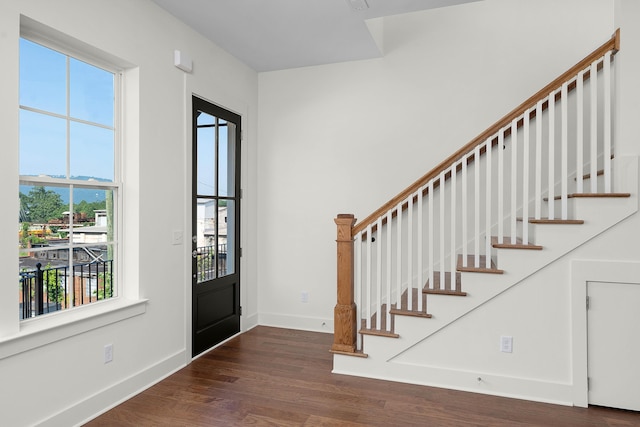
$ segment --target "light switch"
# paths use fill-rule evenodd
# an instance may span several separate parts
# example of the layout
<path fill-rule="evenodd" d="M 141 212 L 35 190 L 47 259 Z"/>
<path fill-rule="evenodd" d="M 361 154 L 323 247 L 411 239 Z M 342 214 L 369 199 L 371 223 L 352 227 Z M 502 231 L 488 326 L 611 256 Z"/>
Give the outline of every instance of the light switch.
<path fill-rule="evenodd" d="M 500 339 L 500 351 L 503 352 L 508 353 L 512 353 L 513 349 L 513 337 L 511 336 L 501 336 Z"/>
<path fill-rule="evenodd" d="M 183 242 L 183 234 L 181 230 L 173 230 L 172 235 L 172 244 L 175 245 L 181 245 Z"/>

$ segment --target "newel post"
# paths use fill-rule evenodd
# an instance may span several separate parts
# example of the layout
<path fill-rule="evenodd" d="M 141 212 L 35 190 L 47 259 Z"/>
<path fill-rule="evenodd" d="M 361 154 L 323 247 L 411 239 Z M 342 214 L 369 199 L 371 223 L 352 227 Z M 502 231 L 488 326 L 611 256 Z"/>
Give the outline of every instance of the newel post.
<path fill-rule="evenodd" d="M 352 228 L 356 221 L 353 214 L 339 214 L 335 220 L 337 228 L 337 303 L 334 309 L 334 341 L 331 351 L 355 353 L 357 336 L 356 307 L 354 300 L 354 246 L 352 234 Z"/>

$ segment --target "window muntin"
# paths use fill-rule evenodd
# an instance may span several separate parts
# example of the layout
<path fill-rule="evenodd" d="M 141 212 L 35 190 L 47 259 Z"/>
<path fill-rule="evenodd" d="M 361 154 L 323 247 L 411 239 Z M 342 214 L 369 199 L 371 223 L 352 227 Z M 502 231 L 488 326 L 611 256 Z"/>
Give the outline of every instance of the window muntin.
<path fill-rule="evenodd" d="M 24 319 L 53 311 L 57 311 L 116 296 L 115 268 L 114 261 L 118 246 L 116 229 L 120 183 L 118 179 L 116 113 L 117 74 L 21 37 L 20 43 L 20 210 L 18 231 L 20 268 L 19 275 L 20 318 Z"/>

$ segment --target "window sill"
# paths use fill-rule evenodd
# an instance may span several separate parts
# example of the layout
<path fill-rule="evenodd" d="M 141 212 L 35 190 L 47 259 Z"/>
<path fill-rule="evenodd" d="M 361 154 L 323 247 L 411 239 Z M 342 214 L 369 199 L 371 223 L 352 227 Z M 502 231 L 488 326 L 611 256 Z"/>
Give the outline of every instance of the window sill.
<path fill-rule="evenodd" d="M 21 322 L 20 332 L 12 336 L 0 338 L 0 360 L 58 341 L 126 319 L 143 314 L 146 310 L 146 299 L 136 300 L 129 300 L 122 298 L 116 299 L 79 307 L 65 312 L 58 313 L 54 315 L 31 319 Z"/>

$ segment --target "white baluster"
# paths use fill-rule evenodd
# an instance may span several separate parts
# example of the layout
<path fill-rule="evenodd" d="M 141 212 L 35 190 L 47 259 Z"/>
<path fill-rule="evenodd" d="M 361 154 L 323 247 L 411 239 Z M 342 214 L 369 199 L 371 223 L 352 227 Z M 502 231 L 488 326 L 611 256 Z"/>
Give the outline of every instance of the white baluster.
<path fill-rule="evenodd" d="M 392 263 L 392 210 L 388 210 L 386 218 L 387 222 L 386 227 L 387 246 L 386 253 L 386 302 L 387 306 L 386 315 L 386 321 L 387 329 L 391 331 L 391 315 L 390 311 L 392 307 L 391 305 L 392 297 L 391 293 Z"/>
<path fill-rule="evenodd" d="M 413 284 L 413 255 L 414 257 L 413 240 L 414 229 L 413 222 L 413 195 L 408 196 L 408 215 L 407 228 L 408 232 L 407 236 L 408 244 L 408 248 L 407 255 L 408 253 L 407 266 L 407 304 L 408 302 L 407 310 L 411 310 L 413 300 L 412 296 Z"/>
<path fill-rule="evenodd" d="M 450 249 L 450 272 L 452 281 L 451 284 L 451 290 L 453 290 L 455 285 L 456 259 L 456 236 L 457 214 L 456 210 L 457 188 L 457 162 L 451 166 L 451 202 L 450 213 L 451 221 L 450 236 L 451 240 Z M 441 282 L 440 288 L 444 290 L 445 284 Z"/>
<path fill-rule="evenodd" d="M 522 241 L 525 246 L 529 243 L 528 228 L 527 220 L 529 213 L 529 184 L 530 140 L 530 110 L 528 109 L 524 112 L 523 121 L 523 187 L 522 198 L 523 202 L 522 213 L 523 220 Z"/>
<path fill-rule="evenodd" d="M 372 247 L 371 249 L 372 241 L 372 229 L 371 225 L 367 226 L 366 241 L 366 265 L 365 288 L 367 294 L 366 297 L 367 301 L 363 311 L 366 321 L 366 328 L 371 330 L 371 326 L 372 288 L 371 279 Z"/>
<path fill-rule="evenodd" d="M 383 315 L 382 310 L 382 217 L 378 217 L 376 224 L 377 228 L 376 235 L 376 239 L 377 243 L 376 248 L 376 309 L 377 313 L 376 320 L 376 329 L 381 330 L 381 320 Z M 391 325 L 387 325 L 388 328 Z"/>
<path fill-rule="evenodd" d="M 604 92 L 604 146 L 604 177 L 605 193 L 611 193 L 612 189 L 611 182 L 611 160 L 612 148 L 611 121 L 612 119 L 611 112 L 611 52 L 610 51 L 605 54 L 603 68 Z"/>
<path fill-rule="evenodd" d="M 498 135 L 498 144 L 497 148 L 498 152 L 498 202 L 497 214 L 498 232 L 498 240 L 501 244 L 504 239 L 504 130 L 500 128 Z"/>
<path fill-rule="evenodd" d="M 568 83 L 565 82 L 562 86 L 561 93 L 561 175 L 561 218 L 564 220 L 568 219 Z"/>
<path fill-rule="evenodd" d="M 517 119 L 513 119 L 511 126 L 511 180 L 510 184 L 511 192 L 511 204 L 510 221 L 511 227 L 510 231 L 511 237 L 511 244 L 516 244 L 517 232 L 517 181 L 518 163 L 517 159 L 518 152 L 517 123 Z"/>
<path fill-rule="evenodd" d="M 362 295 L 363 294 L 362 287 L 362 276 L 361 272 L 362 264 L 362 231 L 356 235 L 355 240 L 354 254 L 355 260 L 354 285 L 354 300 L 356 304 L 356 314 L 357 324 L 356 328 L 359 329 L 361 324 L 363 300 Z M 356 346 L 359 351 L 362 348 L 360 339 L 357 339 Z"/>
<path fill-rule="evenodd" d="M 591 193 L 597 193 L 597 119 L 598 121 L 597 112 L 597 65 L 595 61 L 591 66 L 590 71 L 590 88 L 591 112 L 590 153 L 590 173 Z"/>
<path fill-rule="evenodd" d="M 430 180 L 428 188 L 428 215 L 429 219 L 428 226 L 428 279 L 430 284 L 430 288 L 434 289 L 434 237 L 435 239 L 434 232 L 434 189 L 433 180 Z"/>
<path fill-rule="evenodd" d="M 467 170 L 467 166 L 468 156 L 464 156 L 462 160 L 462 217 L 462 258 L 463 266 L 467 268 L 467 256 L 468 252 L 467 248 L 468 238 L 468 211 L 467 207 L 468 201 L 468 194 L 467 187 L 468 183 Z"/>
<path fill-rule="evenodd" d="M 401 309 L 402 281 L 402 242 L 402 201 L 396 206 L 397 214 L 397 228 L 396 232 L 397 236 L 396 247 L 397 252 L 396 255 L 397 260 L 396 261 L 396 308 Z"/>
<path fill-rule="evenodd" d="M 485 217 L 485 233 L 487 237 L 485 240 L 485 252 L 487 255 L 491 254 L 491 229 L 492 187 L 492 139 L 490 136 L 485 143 L 486 149 L 486 177 L 485 181 L 486 191 L 486 197 L 485 206 L 486 210 Z M 486 256 L 486 268 L 490 268 L 490 256 Z M 454 279 L 452 275 L 452 284 Z M 452 270 L 453 273 L 456 270 Z"/>
<path fill-rule="evenodd" d="M 543 101 L 539 100 L 536 106 L 536 137 L 535 181 L 535 219 L 541 219 L 542 187 L 542 113 L 543 115 L 542 107 Z M 528 218 L 523 218 L 525 227 L 528 223 Z"/>
<path fill-rule="evenodd" d="M 550 93 L 548 100 L 549 129 L 548 136 L 548 219 L 555 219 L 554 205 L 555 191 L 554 184 L 555 186 L 555 91 Z"/>
<path fill-rule="evenodd" d="M 444 171 L 439 174 L 439 184 L 440 182 L 439 191 L 440 196 L 439 223 L 440 251 L 440 257 L 439 261 L 440 269 L 440 286 L 443 287 L 445 282 L 445 206 L 446 202 L 445 179 L 445 173 Z"/>
<path fill-rule="evenodd" d="M 582 71 L 577 75 L 576 88 L 576 92 L 577 112 L 576 116 L 577 120 L 576 137 L 576 181 L 577 185 L 576 190 L 577 193 L 583 193 L 584 157 L 584 89 L 584 71 Z"/>
<path fill-rule="evenodd" d="M 474 221 L 474 233 L 475 231 L 474 241 L 475 247 L 474 264 L 475 268 L 480 268 L 480 149 L 477 145 L 474 150 L 474 166 L 475 176 L 474 178 L 475 184 Z"/>
<path fill-rule="evenodd" d="M 418 211 L 418 229 L 417 234 L 418 234 L 417 257 L 417 278 L 418 300 L 418 310 L 420 311 L 422 308 L 422 304 L 421 291 L 424 285 L 423 278 L 423 224 L 424 220 L 423 215 L 423 192 L 424 188 L 420 188 L 417 195 Z"/>

